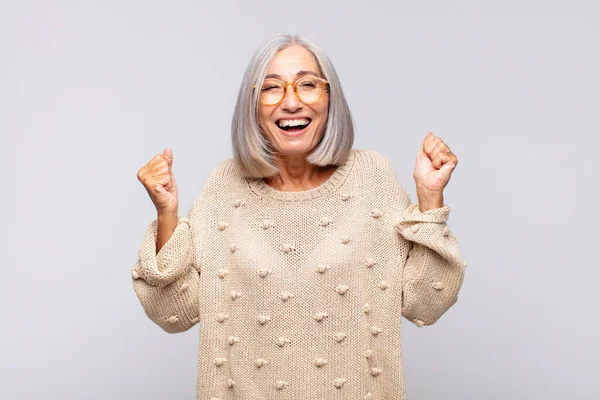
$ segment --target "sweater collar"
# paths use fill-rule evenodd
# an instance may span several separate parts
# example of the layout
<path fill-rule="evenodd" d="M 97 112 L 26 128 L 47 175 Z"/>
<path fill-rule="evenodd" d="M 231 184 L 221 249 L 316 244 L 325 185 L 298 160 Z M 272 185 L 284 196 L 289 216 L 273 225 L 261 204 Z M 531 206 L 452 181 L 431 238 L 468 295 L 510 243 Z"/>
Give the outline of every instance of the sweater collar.
<path fill-rule="evenodd" d="M 337 191 L 345 181 L 354 164 L 356 150 L 352 150 L 344 164 L 338 166 L 334 173 L 324 182 L 320 185 L 314 188 L 308 190 L 288 192 L 277 190 L 270 186 L 261 178 L 245 178 L 249 188 L 254 194 L 260 197 L 265 197 L 282 201 L 299 201 L 315 199 L 329 193 Z"/>

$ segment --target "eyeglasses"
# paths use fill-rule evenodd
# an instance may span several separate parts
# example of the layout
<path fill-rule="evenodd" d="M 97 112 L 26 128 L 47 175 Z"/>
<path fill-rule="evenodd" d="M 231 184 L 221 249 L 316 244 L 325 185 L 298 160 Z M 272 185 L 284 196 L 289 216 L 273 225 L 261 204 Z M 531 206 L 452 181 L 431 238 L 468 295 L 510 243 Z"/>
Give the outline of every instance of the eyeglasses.
<path fill-rule="evenodd" d="M 298 79 L 294 82 L 282 81 L 278 79 L 272 78 L 265 79 L 261 88 L 260 95 L 260 99 L 263 104 L 271 106 L 279 104 L 284 99 L 287 86 L 292 84 L 294 92 L 300 101 L 306 104 L 316 103 L 322 96 L 328 81 L 318 77 L 308 75 Z"/>

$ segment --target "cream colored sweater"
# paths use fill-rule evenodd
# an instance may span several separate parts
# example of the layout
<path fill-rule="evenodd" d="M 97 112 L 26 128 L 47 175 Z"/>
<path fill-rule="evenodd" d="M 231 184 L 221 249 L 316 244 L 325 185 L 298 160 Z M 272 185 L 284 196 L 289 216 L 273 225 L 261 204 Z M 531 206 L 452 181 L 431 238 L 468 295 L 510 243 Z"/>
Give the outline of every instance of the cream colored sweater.
<path fill-rule="evenodd" d="M 231 159 L 214 169 L 186 217 L 181 217 L 172 237 L 156 255 L 156 220 L 150 224 L 139 253 L 139 259 L 132 272 L 134 289 L 147 315 L 164 330 L 171 333 L 182 332 L 200 323 L 197 394 L 199 400 L 245 400 L 286 399 L 290 400 L 353 399 L 405 400 L 401 344 L 401 316 L 420 326 L 432 324 L 456 302 L 466 265 L 460 256 L 456 238 L 445 224 L 450 211 L 447 206 L 421 213 L 398 182 L 394 171 L 383 156 L 373 151 L 355 150 L 322 186 L 302 192 L 279 192 L 259 179 L 245 179 Z"/>

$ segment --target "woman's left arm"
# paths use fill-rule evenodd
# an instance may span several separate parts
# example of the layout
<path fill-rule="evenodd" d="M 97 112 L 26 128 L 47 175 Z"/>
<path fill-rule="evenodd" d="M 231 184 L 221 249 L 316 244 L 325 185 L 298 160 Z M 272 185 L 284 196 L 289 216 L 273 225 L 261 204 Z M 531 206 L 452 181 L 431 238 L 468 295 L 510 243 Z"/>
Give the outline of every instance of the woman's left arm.
<path fill-rule="evenodd" d="M 404 267 L 402 315 L 418 326 L 430 325 L 437 321 L 457 300 L 457 295 L 462 284 L 466 264 L 462 259 L 458 248 L 457 239 L 452 234 L 446 222 L 450 211 L 449 207 L 443 204 L 443 192 L 458 161 L 457 158 L 440 138 L 428 133 L 424 140 L 416 162 L 414 176 L 417 188 L 418 205 L 406 203 L 400 222 L 396 224 L 396 231 L 412 244 Z"/>
<path fill-rule="evenodd" d="M 419 326 L 434 324 L 456 301 L 458 293 L 463 281 L 464 271 L 466 265 L 460 255 L 456 238 L 452 235 L 446 222 L 450 209 L 446 206 L 421 212 L 418 205 L 412 204 L 405 209 L 401 220 L 396 226 L 397 232 L 412 244 L 404 266 L 402 315 Z"/>

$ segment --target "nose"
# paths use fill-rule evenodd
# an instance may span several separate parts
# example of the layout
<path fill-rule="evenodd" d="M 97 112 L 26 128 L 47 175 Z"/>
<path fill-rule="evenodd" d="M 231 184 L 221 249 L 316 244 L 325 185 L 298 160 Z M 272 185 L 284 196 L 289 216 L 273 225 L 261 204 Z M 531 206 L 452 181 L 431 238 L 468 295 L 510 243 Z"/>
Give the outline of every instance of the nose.
<path fill-rule="evenodd" d="M 302 103 L 297 96 L 295 92 L 292 84 L 288 83 L 285 87 L 284 97 L 281 104 L 283 109 L 290 112 L 295 112 L 302 108 Z"/>

